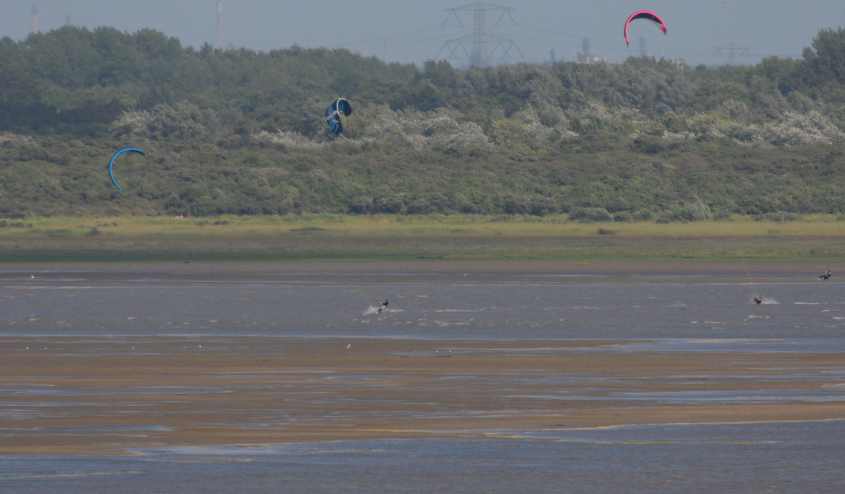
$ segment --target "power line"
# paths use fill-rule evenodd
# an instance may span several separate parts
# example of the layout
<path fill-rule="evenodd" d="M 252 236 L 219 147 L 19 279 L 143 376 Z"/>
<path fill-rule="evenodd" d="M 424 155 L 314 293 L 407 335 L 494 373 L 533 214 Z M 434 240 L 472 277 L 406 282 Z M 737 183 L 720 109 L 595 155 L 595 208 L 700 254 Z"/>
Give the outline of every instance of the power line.
<path fill-rule="evenodd" d="M 743 57 L 748 57 L 752 56 L 750 48 L 746 46 L 739 45 L 733 42 L 724 45 L 716 46 L 714 48 L 714 55 L 723 57 L 729 65 L 735 65 L 737 58 Z"/>

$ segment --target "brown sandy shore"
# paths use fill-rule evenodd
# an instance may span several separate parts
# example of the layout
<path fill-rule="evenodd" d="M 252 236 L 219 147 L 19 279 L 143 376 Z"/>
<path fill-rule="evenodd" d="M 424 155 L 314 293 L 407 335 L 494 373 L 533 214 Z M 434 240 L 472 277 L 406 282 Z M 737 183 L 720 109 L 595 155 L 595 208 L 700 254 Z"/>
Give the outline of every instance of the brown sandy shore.
<path fill-rule="evenodd" d="M 661 353 L 612 351 L 623 341 L 509 342 L 270 338 L 266 337 L 0 337 L 0 454 L 129 454 L 133 449 L 189 445 L 258 444 L 322 440 L 423 437 L 485 437 L 515 431 L 636 424 L 845 420 L 845 402 L 817 402 L 786 399 L 776 403 L 696 404 L 627 399 L 623 393 L 766 390 L 771 392 L 820 390 L 838 386 L 845 366 L 844 354 L 772 353 Z"/>

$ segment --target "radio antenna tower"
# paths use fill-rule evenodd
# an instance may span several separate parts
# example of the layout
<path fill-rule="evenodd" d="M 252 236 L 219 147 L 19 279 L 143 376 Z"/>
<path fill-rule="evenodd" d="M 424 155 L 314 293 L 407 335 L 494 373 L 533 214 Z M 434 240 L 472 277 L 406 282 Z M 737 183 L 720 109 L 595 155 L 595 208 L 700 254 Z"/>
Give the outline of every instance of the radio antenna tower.
<path fill-rule="evenodd" d="M 216 27 L 216 48 L 222 48 L 223 46 L 223 0 L 217 0 L 216 9 L 216 20 L 217 18 Z"/>
<path fill-rule="evenodd" d="M 446 10 L 447 16 L 444 22 L 444 27 L 452 20 L 461 28 L 465 28 L 464 19 L 472 18 L 472 29 L 471 33 L 447 41 L 442 45 L 439 55 L 445 52 L 447 60 L 464 62 L 462 64 L 471 67 L 486 67 L 499 62 L 507 62 L 513 59 L 514 51 L 520 59 L 524 59 L 522 52 L 514 40 L 489 30 L 499 28 L 505 21 L 512 25 L 517 24 L 513 16 L 514 8 L 483 2 L 475 2 L 458 7 Z M 489 19 L 496 19 L 493 23 L 489 23 Z"/>
<path fill-rule="evenodd" d="M 40 11 L 37 4 L 33 4 L 31 10 L 31 33 L 35 34 L 40 32 Z"/>

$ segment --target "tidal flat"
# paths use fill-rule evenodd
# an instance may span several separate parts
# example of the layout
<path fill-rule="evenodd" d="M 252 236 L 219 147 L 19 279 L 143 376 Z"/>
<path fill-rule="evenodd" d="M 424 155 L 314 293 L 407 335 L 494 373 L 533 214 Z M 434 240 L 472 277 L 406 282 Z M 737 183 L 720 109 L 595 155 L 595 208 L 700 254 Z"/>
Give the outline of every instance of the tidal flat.
<path fill-rule="evenodd" d="M 292 492 L 372 491 L 387 486 L 395 492 L 512 492 L 519 484 L 537 492 L 557 492 L 564 481 L 572 492 L 735 491 L 836 492 L 842 488 L 845 415 L 845 294 L 839 281 L 820 282 L 807 264 L 695 262 L 545 261 L 250 262 L 5 264 L 0 271 L 0 490 L 16 492 L 144 492 L 179 487 L 180 492 L 258 492 L 285 487 Z"/>

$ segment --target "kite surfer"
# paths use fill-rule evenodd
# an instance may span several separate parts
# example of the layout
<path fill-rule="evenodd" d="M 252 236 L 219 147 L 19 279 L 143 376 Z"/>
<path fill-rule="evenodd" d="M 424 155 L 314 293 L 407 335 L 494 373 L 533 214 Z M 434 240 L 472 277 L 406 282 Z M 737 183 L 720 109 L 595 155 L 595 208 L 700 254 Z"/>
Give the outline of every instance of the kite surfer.
<path fill-rule="evenodd" d="M 339 137 L 343 135 L 344 131 L 344 127 L 343 118 L 352 115 L 352 107 L 347 99 L 340 97 L 335 100 L 325 111 L 325 119 L 328 126 L 329 133 L 335 137 Z"/>

